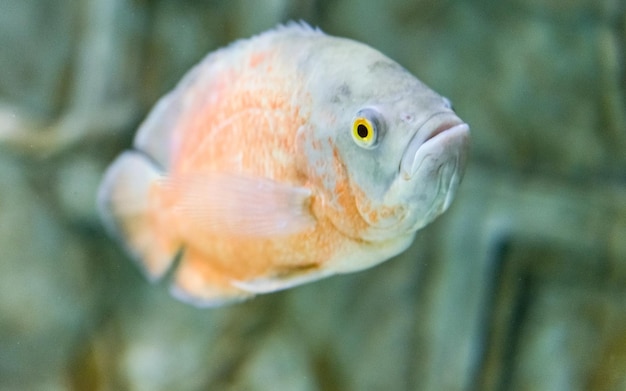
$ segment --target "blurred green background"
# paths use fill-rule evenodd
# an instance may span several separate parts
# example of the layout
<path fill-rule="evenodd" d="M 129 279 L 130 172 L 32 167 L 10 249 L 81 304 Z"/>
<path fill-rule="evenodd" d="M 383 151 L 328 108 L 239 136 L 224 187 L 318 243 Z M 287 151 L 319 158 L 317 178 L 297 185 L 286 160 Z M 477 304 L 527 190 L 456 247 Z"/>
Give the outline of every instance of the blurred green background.
<path fill-rule="evenodd" d="M 626 3 L 622 0 L 384 0 L 0 0 L 0 390 L 625 390 L 626 383 Z M 305 20 L 330 34 L 350 37 L 370 44 L 405 66 L 433 89 L 451 99 L 458 114 L 472 126 L 472 153 L 466 177 L 449 212 L 422 231 L 407 253 L 368 271 L 335 277 L 226 308 L 201 311 L 170 298 L 166 286 L 149 284 L 104 231 L 95 213 L 94 197 L 102 172 L 115 155 L 130 145 L 133 133 L 151 106 L 208 52 L 235 39 L 249 36 L 288 20 Z"/>

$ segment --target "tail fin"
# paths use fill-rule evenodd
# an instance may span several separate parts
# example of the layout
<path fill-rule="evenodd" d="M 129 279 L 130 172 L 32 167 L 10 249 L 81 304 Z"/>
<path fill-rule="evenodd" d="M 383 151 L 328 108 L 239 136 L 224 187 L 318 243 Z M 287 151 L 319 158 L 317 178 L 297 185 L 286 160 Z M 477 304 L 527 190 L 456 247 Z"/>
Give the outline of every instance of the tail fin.
<path fill-rule="evenodd" d="M 100 215 L 108 231 L 122 242 L 128 251 L 142 267 L 148 277 L 152 280 L 162 277 L 171 266 L 176 256 L 177 249 L 164 233 L 160 231 L 158 222 L 155 218 L 155 206 L 151 204 L 151 198 L 150 193 L 155 181 L 161 177 L 161 173 L 158 167 L 146 156 L 136 151 L 127 151 L 120 155 L 111 165 L 106 172 L 99 188 L 97 201 Z"/>

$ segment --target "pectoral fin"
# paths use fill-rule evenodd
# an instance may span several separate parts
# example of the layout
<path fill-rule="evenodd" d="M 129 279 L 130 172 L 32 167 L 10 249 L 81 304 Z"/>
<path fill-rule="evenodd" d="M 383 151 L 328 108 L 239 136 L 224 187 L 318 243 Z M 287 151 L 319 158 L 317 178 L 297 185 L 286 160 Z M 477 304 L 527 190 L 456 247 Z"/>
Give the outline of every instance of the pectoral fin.
<path fill-rule="evenodd" d="M 164 190 L 176 193 L 176 213 L 204 232 L 217 233 L 238 236 L 250 236 L 265 237 L 291 235 L 310 229 L 315 225 L 315 219 L 310 211 L 311 191 L 307 188 L 288 185 L 271 180 L 219 173 L 166 178 L 162 184 Z"/>

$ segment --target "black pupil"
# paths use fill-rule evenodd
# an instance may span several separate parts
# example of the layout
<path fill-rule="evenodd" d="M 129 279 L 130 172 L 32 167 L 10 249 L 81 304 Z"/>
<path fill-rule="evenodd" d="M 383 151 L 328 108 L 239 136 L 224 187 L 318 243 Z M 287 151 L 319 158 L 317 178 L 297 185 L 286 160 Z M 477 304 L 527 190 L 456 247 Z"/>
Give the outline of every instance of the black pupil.
<path fill-rule="evenodd" d="M 367 127 L 363 124 L 359 124 L 357 127 L 357 134 L 362 138 L 366 138 L 368 135 L 369 131 Z"/>

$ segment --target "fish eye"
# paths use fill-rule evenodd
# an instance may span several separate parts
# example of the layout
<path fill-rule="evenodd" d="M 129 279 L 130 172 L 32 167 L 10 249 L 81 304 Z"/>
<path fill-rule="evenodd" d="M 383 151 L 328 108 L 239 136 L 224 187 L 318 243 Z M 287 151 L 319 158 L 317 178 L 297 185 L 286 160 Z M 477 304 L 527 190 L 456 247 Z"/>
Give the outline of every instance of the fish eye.
<path fill-rule="evenodd" d="M 377 146 L 380 138 L 381 127 L 378 113 L 372 109 L 363 109 L 358 112 L 353 121 L 352 128 L 352 137 L 356 144 L 362 148 L 371 149 Z"/>

